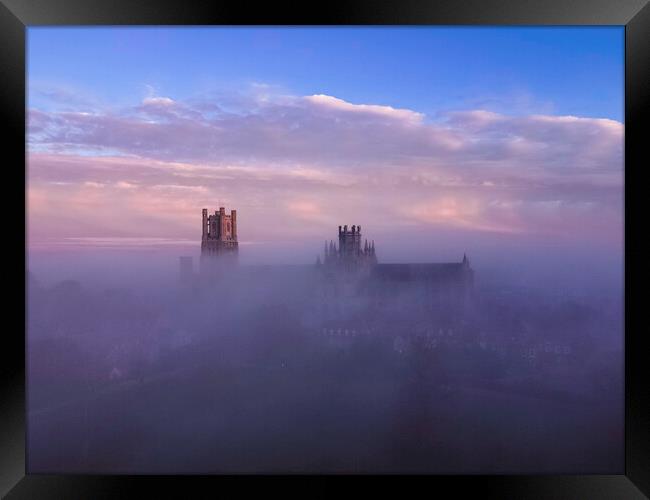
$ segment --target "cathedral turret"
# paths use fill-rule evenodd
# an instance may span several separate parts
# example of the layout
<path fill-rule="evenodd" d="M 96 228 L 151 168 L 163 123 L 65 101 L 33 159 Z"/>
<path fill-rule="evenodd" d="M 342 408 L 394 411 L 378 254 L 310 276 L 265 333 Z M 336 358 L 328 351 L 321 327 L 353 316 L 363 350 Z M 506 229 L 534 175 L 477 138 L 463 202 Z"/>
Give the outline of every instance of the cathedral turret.
<path fill-rule="evenodd" d="M 366 238 L 362 246 L 361 229 L 361 225 L 344 225 L 339 227 L 339 233 L 338 247 L 331 240 L 329 246 L 325 250 L 325 263 L 330 264 L 335 264 L 350 271 L 361 267 L 365 267 L 366 264 L 376 263 L 376 258 L 373 257 L 373 250 Z"/>

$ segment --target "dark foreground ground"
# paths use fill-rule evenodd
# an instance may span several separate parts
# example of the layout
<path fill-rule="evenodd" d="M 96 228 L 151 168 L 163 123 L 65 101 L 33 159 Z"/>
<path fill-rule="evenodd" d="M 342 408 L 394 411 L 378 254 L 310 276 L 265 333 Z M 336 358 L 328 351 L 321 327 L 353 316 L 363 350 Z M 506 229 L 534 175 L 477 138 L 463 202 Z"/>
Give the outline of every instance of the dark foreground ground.
<path fill-rule="evenodd" d="M 624 463 L 622 321 L 620 300 L 574 299 L 552 294 L 544 296 L 515 288 L 482 291 L 469 311 L 447 320 L 444 311 L 420 312 L 413 304 L 414 295 L 394 296 L 388 306 L 350 300 L 331 318 L 314 306 L 313 283 L 253 282 L 244 287 L 201 293 L 193 291 L 136 294 L 127 290 L 86 290 L 76 282 L 63 282 L 49 288 L 30 286 L 27 370 L 28 402 L 28 466 L 31 473 L 294 473 L 621 474 Z"/>
<path fill-rule="evenodd" d="M 33 404 L 29 414 L 28 458 L 30 471 L 53 473 L 261 473 L 318 472 L 367 473 L 615 473 L 622 468 L 623 436 L 621 409 L 611 401 L 583 400 L 541 392 L 533 395 L 447 379 L 443 385 L 403 365 L 390 370 L 357 369 L 349 363 L 338 361 L 331 365 L 293 366 L 284 362 L 231 366 L 203 363 L 140 379 L 129 379 L 102 386 L 79 386 L 67 400 L 39 396 L 41 405 Z M 54 383 L 48 388 L 41 386 L 41 394 L 66 392 Z"/>

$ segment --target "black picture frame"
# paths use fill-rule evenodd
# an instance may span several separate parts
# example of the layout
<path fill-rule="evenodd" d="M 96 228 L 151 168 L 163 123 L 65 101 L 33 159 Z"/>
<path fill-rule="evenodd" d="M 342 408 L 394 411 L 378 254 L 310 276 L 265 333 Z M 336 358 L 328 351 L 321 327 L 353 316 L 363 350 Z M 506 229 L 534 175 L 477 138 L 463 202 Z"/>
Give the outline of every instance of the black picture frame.
<path fill-rule="evenodd" d="M 543 0 L 466 0 L 462 2 L 414 0 L 387 1 L 359 0 L 312 5 L 308 2 L 260 2 L 143 0 L 138 2 L 123 0 L 0 0 L 0 108 L 5 126 L 4 175 L 11 173 L 11 180 L 5 183 L 4 209 L 5 265 L 15 272 L 11 282 L 5 281 L 5 315 L 17 320 L 11 327 L 6 319 L 2 339 L 2 391 L 0 399 L 3 438 L 0 443 L 0 493 L 10 499 L 27 498 L 123 498 L 129 495 L 194 498 L 200 489 L 210 498 L 228 490 L 242 494 L 253 484 L 244 477 L 204 476 L 80 476 L 27 474 L 25 467 L 25 276 L 17 263 L 25 262 L 25 215 L 16 206 L 25 207 L 25 192 L 18 189 L 25 181 L 25 137 L 26 27 L 40 25 L 212 25 L 249 24 L 312 25 L 357 24 L 498 25 L 625 25 L 625 356 L 625 473 L 620 475 L 486 476 L 418 476 L 418 481 L 430 494 L 451 487 L 455 496 L 469 493 L 480 497 L 548 499 L 577 498 L 591 499 L 642 498 L 650 495 L 650 391 L 644 381 L 650 380 L 643 339 L 646 333 L 639 323 L 642 295 L 640 274 L 645 249 L 637 238 L 642 222 L 640 172 L 650 164 L 643 129 L 650 107 L 650 7 L 647 0 Z M 283 480 L 280 486 L 278 477 L 256 479 L 287 493 L 287 487 L 305 495 L 333 493 L 348 486 L 351 478 L 338 476 L 327 479 L 301 476 Z M 393 481 L 389 487 L 402 494 L 405 483 Z M 385 493 L 390 483 L 383 477 L 375 478 Z M 368 477 L 358 478 L 369 486 Z"/>

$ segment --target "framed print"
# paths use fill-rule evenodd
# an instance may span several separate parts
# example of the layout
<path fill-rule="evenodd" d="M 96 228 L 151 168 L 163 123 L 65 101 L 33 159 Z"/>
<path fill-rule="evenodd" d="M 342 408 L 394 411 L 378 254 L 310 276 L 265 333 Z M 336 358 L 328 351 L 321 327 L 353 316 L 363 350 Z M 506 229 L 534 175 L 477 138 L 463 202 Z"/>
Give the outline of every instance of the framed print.
<path fill-rule="evenodd" d="M 302 489 L 350 480 L 415 480 L 494 498 L 643 498 L 649 494 L 647 365 L 638 324 L 639 276 L 640 173 L 646 160 L 641 126 L 647 115 L 650 7 L 644 1 L 527 5 L 512 1 L 455 4 L 418 1 L 326 5 L 317 15 L 297 6 L 266 5 L 255 11 L 232 3 L 132 5 L 112 2 L 3 2 L 0 11 L 6 148 L 11 181 L 25 187 L 5 211 L 9 254 L 22 295 L 8 288 L 8 309 L 19 321 L 6 329 L 8 357 L 3 397 L 6 415 L 2 494 L 10 498 L 178 497 L 275 480 Z"/>

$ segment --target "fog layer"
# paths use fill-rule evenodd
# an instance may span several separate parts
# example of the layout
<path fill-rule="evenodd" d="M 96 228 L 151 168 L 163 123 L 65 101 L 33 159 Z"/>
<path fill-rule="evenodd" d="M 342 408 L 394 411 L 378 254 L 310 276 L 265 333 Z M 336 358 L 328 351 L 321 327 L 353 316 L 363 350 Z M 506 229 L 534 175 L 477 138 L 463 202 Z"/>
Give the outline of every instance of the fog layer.
<path fill-rule="evenodd" d="M 579 268 L 570 279 L 519 279 L 495 265 L 482 268 L 472 261 L 476 279 L 470 298 L 460 306 L 429 299 L 416 284 L 370 289 L 359 278 L 330 282 L 315 265 L 244 265 L 223 271 L 213 278 L 179 281 L 177 261 L 160 257 L 149 262 L 150 270 L 107 258 L 113 267 L 87 266 L 81 279 L 72 267 L 55 270 L 32 257 L 28 279 L 28 462 L 30 472 L 69 473 L 410 472 L 443 473 L 621 473 L 623 469 L 623 343 L 621 283 L 604 274 L 577 287 Z"/>

